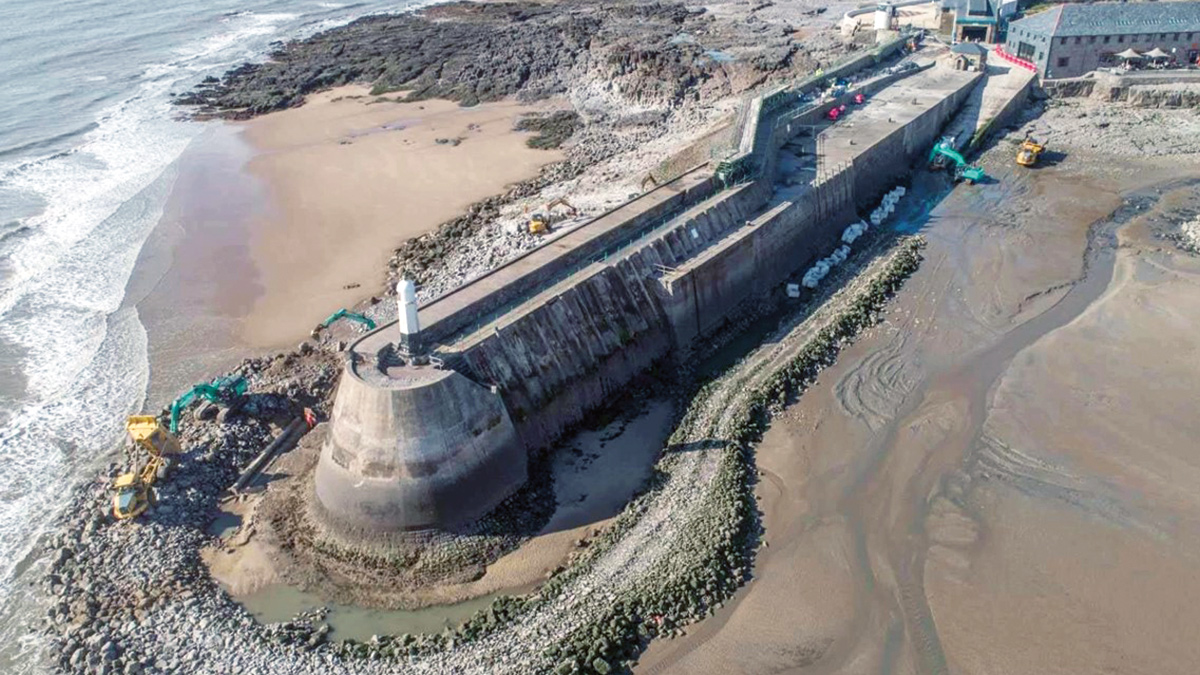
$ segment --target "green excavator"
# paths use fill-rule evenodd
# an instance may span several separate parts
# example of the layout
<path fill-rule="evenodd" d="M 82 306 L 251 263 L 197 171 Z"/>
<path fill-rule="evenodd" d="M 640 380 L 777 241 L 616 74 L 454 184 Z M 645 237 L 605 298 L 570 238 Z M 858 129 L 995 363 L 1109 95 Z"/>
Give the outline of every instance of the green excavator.
<path fill-rule="evenodd" d="M 228 407 L 235 407 L 247 390 L 247 381 L 238 375 L 214 379 L 211 383 L 205 383 L 196 385 L 175 400 L 170 407 L 170 432 L 174 434 L 178 433 L 178 423 L 181 412 L 191 403 L 198 398 L 202 398 L 211 402 Z"/>
<path fill-rule="evenodd" d="M 317 328 L 312 331 L 312 335 L 315 339 L 321 330 L 328 327 L 333 323 L 343 318 L 363 324 L 369 330 L 373 330 L 377 327 L 375 321 L 362 314 L 356 313 L 343 308 L 337 311 L 332 314 L 319 324 Z"/>
<path fill-rule="evenodd" d="M 949 139 L 943 137 L 933 148 L 929 157 L 930 169 L 937 169 L 946 168 L 948 162 L 952 162 L 954 166 L 954 181 L 965 181 L 971 185 L 981 181 L 987 177 L 985 173 L 981 168 L 969 165 L 963 156 L 954 149 Z"/>

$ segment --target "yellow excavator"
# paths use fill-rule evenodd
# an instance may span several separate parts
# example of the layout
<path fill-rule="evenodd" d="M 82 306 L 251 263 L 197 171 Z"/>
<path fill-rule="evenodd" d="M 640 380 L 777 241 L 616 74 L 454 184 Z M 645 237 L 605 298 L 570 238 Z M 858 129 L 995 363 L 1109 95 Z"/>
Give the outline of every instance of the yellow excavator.
<path fill-rule="evenodd" d="M 161 426 L 155 416 L 138 415 L 127 418 L 126 430 L 134 446 L 132 455 L 137 458 L 143 450 L 149 458 L 143 463 L 136 459 L 133 470 L 120 475 L 113 484 L 113 514 L 116 519 L 123 520 L 134 518 L 146 511 L 152 503 L 153 497 L 152 487 L 158 479 L 164 478 L 170 466 L 172 456 L 181 452 L 177 438 Z"/>
<path fill-rule="evenodd" d="M 532 234 L 543 234 L 549 232 L 550 225 L 567 217 L 572 217 L 578 214 L 578 210 L 564 198 L 559 198 L 548 203 L 541 209 L 530 216 L 527 230 Z M 559 206 L 565 207 L 566 212 L 557 212 L 553 210 Z"/>
<path fill-rule="evenodd" d="M 1016 155 L 1016 160 L 1017 164 L 1027 167 L 1032 167 L 1036 165 L 1046 148 L 1045 144 L 1038 142 L 1031 137 L 1026 137 L 1020 146 Z"/>

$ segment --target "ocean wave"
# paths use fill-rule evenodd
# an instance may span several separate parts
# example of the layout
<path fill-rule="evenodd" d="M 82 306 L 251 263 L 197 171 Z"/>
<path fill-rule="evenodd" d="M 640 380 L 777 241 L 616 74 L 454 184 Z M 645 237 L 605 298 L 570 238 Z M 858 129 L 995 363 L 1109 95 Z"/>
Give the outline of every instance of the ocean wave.
<path fill-rule="evenodd" d="M 0 338 L 21 354 L 20 373 L 26 385 L 20 399 L 8 405 L 0 433 L 0 577 L 0 606 L 8 607 L 13 600 L 18 566 L 61 505 L 62 487 L 102 460 L 123 437 L 122 418 L 142 407 L 148 383 L 147 337 L 134 308 L 122 306 L 125 289 L 143 244 L 159 220 L 173 179 L 175 162 L 203 126 L 178 120 L 168 92 L 188 87 L 206 73 L 216 72 L 262 53 L 268 41 L 300 18 L 295 13 L 249 14 L 230 18 L 219 33 L 169 53 L 166 61 L 144 68 L 133 83 L 134 91 L 100 111 L 72 149 L 0 167 L 0 183 L 29 200 L 46 204 L 41 212 L 6 226 L 3 244 L 5 274 L 0 277 Z M 0 635 L 7 643 L 20 635 L 19 622 L 2 621 Z M 35 141 L 20 150 L 24 154 L 37 147 Z"/>
<path fill-rule="evenodd" d="M 42 149 L 58 147 L 64 142 L 76 138 L 81 138 L 98 127 L 97 123 L 93 121 L 74 129 L 52 136 L 27 142 L 13 147 L 0 149 L 0 159 L 11 156 L 22 155 Z M 3 183 L 4 174 L 0 174 L 0 183 Z M 52 155 L 44 159 L 51 159 L 56 155 Z"/>
<path fill-rule="evenodd" d="M 75 147 L 32 160 L 0 164 L 0 184 L 45 207 L 38 214 L 4 225 L 0 282 L 0 337 L 21 354 L 20 373 L 26 384 L 19 400 L 8 406 L 0 430 L 0 579 L 0 640 L 10 644 L 25 633 L 20 621 L 4 621 L 20 594 L 14 575 L 62 504 L 63 488 L 108 457 L 123 435 L 122 418 L 143 405 L 149 379 L 147 337 L 134 308 L 125 305 L 123 296 L 142 246 L 161 216 L 179 156 L 203 127 L 198 123 L 180 121 L 168 93 L 188 88 L 202 77 L 265 55 L 273 38 L 303 37 L 354 19 L 352 11 L 332 19 L 330 10 L 309 13 L 241 11 L 218 17 L 219 31 L 164 54 L 165 60 L 131 72 L 131 89 L 120 101 L 103 108 L 86 130 L 55 139 L 58 147 L 78 136 Z M 36 140 L 19 149 L 23 156 L 38 148 Z M 211 13 L 196 20 L 214 22 Z"/>

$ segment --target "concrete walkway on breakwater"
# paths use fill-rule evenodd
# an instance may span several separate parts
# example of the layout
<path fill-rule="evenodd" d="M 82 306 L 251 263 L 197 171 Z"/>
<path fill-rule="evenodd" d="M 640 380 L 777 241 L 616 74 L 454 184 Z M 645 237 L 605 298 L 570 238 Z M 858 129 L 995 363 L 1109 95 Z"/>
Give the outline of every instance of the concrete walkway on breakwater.
<path fill-rule="evenodd" d="M 851 108 L 851 113 L 844 121 L 826 128 L 821 134 L 821 154 L 818 167 L 820 171 L 835 171 L 841 166 L 852 165 L 874 147 L 897 133 L 910 133 L 911 125 L 921 123 L 923 114 L 933 108 L 962 86 L 962 72 L 938 66 L 918 77 L 899 81 L 869 99 L 869 104 L 857 109 Z M 861 171 L 870 169 L 855 166 Z"/>
<path fill-rule="evenodd" d="M 695 216 L 710 209 L 714 203 L 753 189 L 752 184 L 743 184 L 709 198 L 677 215 L 666 219 L 662 223 L 631 241 L 627 241 L 618 249 L 612 251 L 601 260 L 594 261 L 518 303 L 502 308 L 440 345 L 439 353 L 448 356 L 466 351 L 483 339 L 511 324 L 515 323 L 572 287 L 625 259 L 650 242 L 661 240 L 669 233 L 683 224 L 694 220 Z M 703 240 L 697 237 L 691 240 L 693 255 L 696 249 L 716 243 L 706 236 Z M 739 215 L 731 212 L 726 220 L 730 221 L 726 227 L 734 225 Z"/>
<path fill-rule="evenodd" d="M 961 112 L 946 130 L 945 135 L 954 137 L 956 147 L 966 150 L 973 150 L 992 132 L 1008 124 L 1024 104 L 1036 78 L 1036 73 L 996 59 L 986 69 L 985 77 L 965 103 Z"/>

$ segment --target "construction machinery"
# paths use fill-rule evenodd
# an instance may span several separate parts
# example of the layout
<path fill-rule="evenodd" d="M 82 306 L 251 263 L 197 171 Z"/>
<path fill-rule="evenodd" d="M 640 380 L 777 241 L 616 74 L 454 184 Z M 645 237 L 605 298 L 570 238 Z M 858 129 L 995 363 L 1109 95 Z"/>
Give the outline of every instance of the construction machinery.
<path fill-rule="evenodd" d="M 153 502 L 154 494 L 152 489 L 157 480 L 165 477 L 171 463 L 171 456 L 179 454 L 180 446 L 175 436 L 162 428 L 155 416 L 138 415 L 128 417 L 126 424 L 127 433 L 133 444 L 132 456 L 136 458 L 133 470 L 118 476 L 113 485 L 114 492 L 112 506 L 115 519 L 122 520 L 133 518 L 145 512 Z M 147 457 L 144 461 L 139 458 L 144 453 Z"/>
<path fill-rule="evenodd" d="M 328 317 L 320 324 L 320 328 L 327 328 L 333 323 L 344 318 L 362 324 L 369 330 L 374 330 L 376 327 L 376 322 L 363 314 L 352 312 L 344 308 L 335 312 Z"/>
<path fill-rule="evenodd" d="M 569 217 L 573 217 L 578 214 L 578 210 L 564 198 L 558 198 L 548 203 L 529 217 L 528 229 L 531 234 L 543 234 L 549 232 L 550 225 Z M 565 207 L 565 211 L 554 211 L 557 206 Z"/>
<path fill-rule="evenodd" d="M 181 412 L 191 403 L 198 398 L 202 398 L 216 404 L 232 408 L 236 408 L 247 388 L 247 381 L 239 375 L 215 379 L 210 383 L 196 385 L 175 400 L 170 407 L 170 434 L 178 433 L 178 423 Z"/>
<path fill-rule="evenodd" d="M 953 148 L 951 140 L 943 137 L 932 149 L 929 158 L 930 168 L 935 170 L 945 168 L 952 162 L 955 181 L 965 181 L 972 184 L 982 181 L 987 176 L 981 168 L 969 165 L 963 156 Z"/>
<path fill-rule="evenodd" d="M 1026 137 L 1019 147 L 1016 156 L 1016 163 L 1025 167 L 1034 167 L 1039 161 L 1046 148 L 1045 143 L 1039 143 L 1031 137 Z"/>

